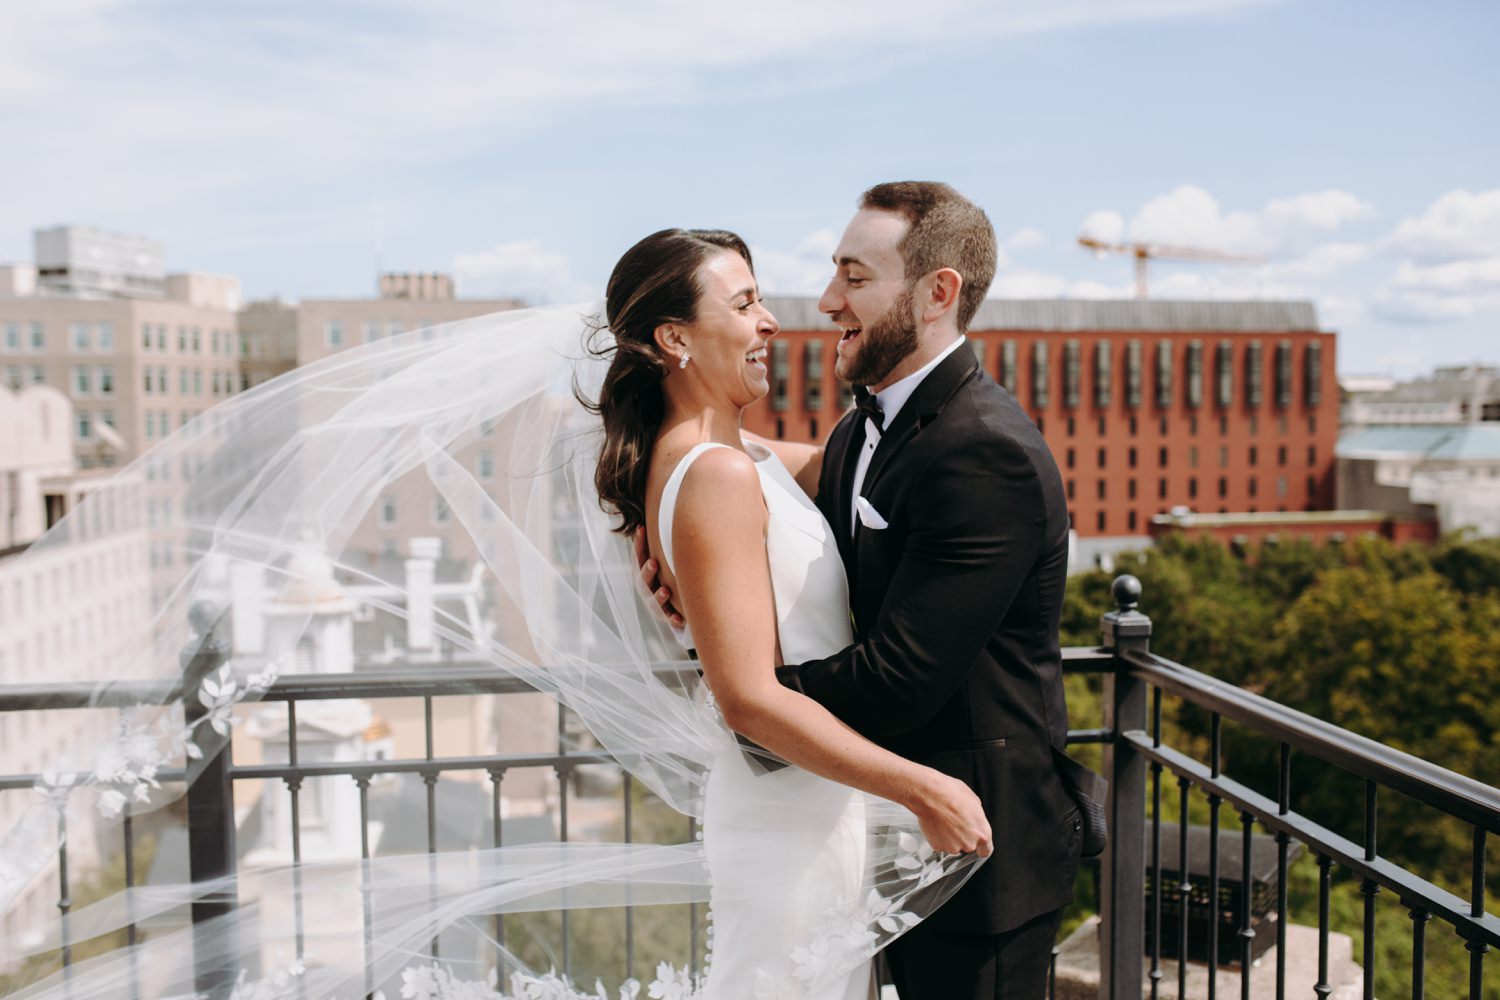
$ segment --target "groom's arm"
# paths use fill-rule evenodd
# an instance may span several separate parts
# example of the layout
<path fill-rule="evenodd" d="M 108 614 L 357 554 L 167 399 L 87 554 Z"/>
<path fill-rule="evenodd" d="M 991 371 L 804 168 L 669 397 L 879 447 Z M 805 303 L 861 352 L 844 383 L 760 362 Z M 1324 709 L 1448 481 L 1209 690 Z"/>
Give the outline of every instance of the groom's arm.
<path fill-rule="evenodd" d="M 914 729 L 927 722 L 956 691 L 1004 617 L 1047 542 L 1047 508 L 1033 459 L 1021 445 L 997 435 L 940 453 L 918 479 L 908 502 L 910 527 L 905 548 L 877 618 L 863 640 L 829 657 L 777 668 L 780 682 L 818 701 L 861 734 L 878 739 Z"/>

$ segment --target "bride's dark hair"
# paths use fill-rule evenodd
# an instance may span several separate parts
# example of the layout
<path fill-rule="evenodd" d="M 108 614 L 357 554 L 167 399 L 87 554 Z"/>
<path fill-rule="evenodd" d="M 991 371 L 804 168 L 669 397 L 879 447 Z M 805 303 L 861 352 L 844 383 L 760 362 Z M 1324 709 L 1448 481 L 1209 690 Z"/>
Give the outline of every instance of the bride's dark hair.
<path fill-rule="evenodd" d="M 645 493 L 651 452 L 665 412 L 661 383 L 668 372 L 668 362 L 655 342 L 654 331 L 663 323 L 692 323 L 696 318 L 701 289 L 697 274 L 702 264 L 722 251 L 736 252 L 754 270 L 749 248 L 740 237 L 728 231 L 667 229 L 646 237 L 629 249 L 615 265 L 606 289 L 605 321 L 599 326 L 590 352 L 611 360 L 596 403 L 575 392 L 584 406 L 601 416 L 606 434 L 594 477 L 601 508 L 621 517 L 620 533 L 629 534 L 645 523 Z"/>

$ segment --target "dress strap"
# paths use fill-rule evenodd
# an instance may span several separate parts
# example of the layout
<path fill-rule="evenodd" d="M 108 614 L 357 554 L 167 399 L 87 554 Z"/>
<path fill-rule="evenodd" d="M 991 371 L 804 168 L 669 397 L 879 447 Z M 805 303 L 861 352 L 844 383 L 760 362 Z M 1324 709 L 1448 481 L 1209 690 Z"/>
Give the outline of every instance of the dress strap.
<path fill-rule="evenodd" d="M 711 448 L 725 448 L 729 446 L 714 442 L 704 442 L 693 447 L 679 462 L 670 475 L 662 494 L 658 515 L 658 535 L 664 561 L 668 569 L 672 571 L 672 529 L 676 503 L 683 479 L 692 463 L 702 454 Z"/>

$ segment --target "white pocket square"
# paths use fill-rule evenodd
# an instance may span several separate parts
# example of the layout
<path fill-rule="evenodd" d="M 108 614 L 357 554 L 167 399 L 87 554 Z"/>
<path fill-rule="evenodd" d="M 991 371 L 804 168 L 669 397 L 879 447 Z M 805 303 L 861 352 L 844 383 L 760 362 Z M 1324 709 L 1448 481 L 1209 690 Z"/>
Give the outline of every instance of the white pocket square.
<path fill-rule="evenodd" d="M 880 530 L 888 527 L 888 522 L 865 497 L 859 496 L 854 499 L 859 519 L 863 526 L 870 529 Z"/>

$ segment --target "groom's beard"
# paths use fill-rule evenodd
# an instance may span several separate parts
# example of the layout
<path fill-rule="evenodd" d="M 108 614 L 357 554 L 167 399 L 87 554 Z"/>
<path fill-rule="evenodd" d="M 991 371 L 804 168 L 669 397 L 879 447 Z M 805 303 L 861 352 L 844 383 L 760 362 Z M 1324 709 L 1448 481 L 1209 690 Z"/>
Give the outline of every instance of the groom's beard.
<path fill-rule="evenodd" d="M 905 358 L 916 350 L 919 344 L 917 327 L 913 316 L 914 296 L 912 287 L 908 287 L 879 318 L 865 327 L 860 336 L 860 345 L 850 364 L 839 376 L 853 385 L 872 386 L 878 384 Z"/>

